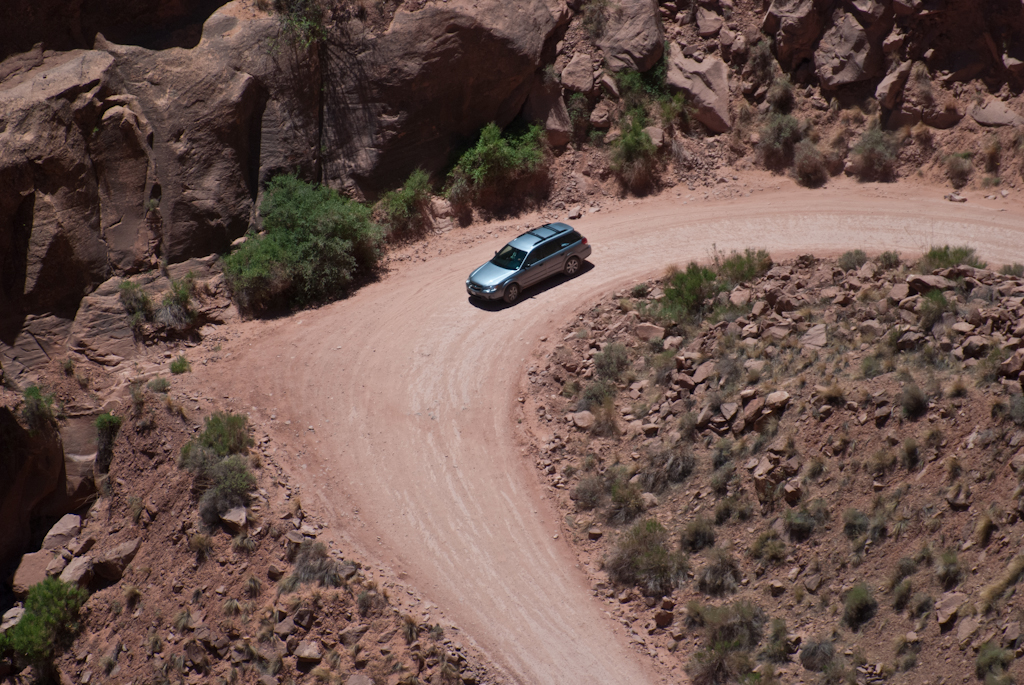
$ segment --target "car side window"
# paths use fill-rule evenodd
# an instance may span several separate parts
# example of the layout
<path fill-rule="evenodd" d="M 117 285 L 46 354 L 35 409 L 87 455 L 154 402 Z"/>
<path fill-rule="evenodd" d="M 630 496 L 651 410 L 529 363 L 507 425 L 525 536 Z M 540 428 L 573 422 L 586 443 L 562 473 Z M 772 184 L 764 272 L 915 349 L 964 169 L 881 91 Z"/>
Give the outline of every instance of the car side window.
<path fill-rule="evenodd" d="M 550 256 L 560 249 L 562 248 L 560 244 L 557 240 L 546 244 L 541 245 L 531 252 L 526 262 L 526 266 L 531 266 Z"/>
<path fill-rule="evenodd" d="M 580 233 L 573 231 L 566 234 L 557 239 L 559 245 L 559 249 L 563 249 L 581 240 Z"/>

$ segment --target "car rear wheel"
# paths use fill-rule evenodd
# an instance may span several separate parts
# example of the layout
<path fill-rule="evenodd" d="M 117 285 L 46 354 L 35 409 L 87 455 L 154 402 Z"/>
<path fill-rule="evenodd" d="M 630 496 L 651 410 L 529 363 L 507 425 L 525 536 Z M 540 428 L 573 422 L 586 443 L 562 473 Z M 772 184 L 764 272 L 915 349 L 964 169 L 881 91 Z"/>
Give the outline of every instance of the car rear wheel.
<path fill-rule="evenodd" d="M 575 256 L 568 259 L 565 264 L 564 271 L 567 276 L 575 276 L 579 272 L 581 265 L 581 260 Z"/>
<path fill-rule="evenodd" d="M 509 304 L 514 304 L 520 298 L 520 289 L 519 285 L 515 283 L 511 283 L 506 288 L 504 294 L 504 301 Z"/>

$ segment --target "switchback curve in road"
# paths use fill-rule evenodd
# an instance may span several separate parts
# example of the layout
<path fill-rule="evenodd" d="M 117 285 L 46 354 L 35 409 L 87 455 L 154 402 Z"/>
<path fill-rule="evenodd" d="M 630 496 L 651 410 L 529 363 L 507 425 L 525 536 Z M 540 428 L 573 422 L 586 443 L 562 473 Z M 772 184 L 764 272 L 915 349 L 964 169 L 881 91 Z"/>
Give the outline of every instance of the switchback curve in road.
<path fill-rule="evenodd" d="M 766 247 L 777 258 L 809 252 L 822 256 L 860 247 L 872 254 L 891 249 L 914 255 L 934 244 L 969 244 L 995 263 L 1024 262 L 1024 214 L 1019 203 L 956 205 L 941 201 L 937 188 L 896 193 L 873 186 L 852 186 L 845 192 L 791 190 L 728 201 L 684 205 L 681 199 L 657 198 L 586 216 L 575 224 L 594 246 L 590 270 L 553 288 L 528 290 L 516 307 L 480 308 L 468 302 L 463 285 L 467 274 L 514 234 L 510 231 L 484 237 L 484 227 L 454 230 L 424 247 L 441 255 L 401 266 L 346 300 L 276 321 L 247 323 L 230 362 L 218 365 L 216 384 L 252 406 L 273 407 L 281 422 L 288 416 L 303 434 L 312 425 L 311 450 L 291 465 L 307 501 L 314 496 L 334 530 L 396 574 L 446 613 L 511 682 L 534 685 L 632 685 L 683 680 L 681 670 L 663 671 L 631 644 L 624 630 L 607 616 L 559 531 L 557 513 L 535 473 L 534 458 L 520 445 L 515 416 L 523 371 L 538 354 L 538 342 L 606 292 L 664 272 L 667 266 L 706 258 L 713 243 L 720 250 Z"/>

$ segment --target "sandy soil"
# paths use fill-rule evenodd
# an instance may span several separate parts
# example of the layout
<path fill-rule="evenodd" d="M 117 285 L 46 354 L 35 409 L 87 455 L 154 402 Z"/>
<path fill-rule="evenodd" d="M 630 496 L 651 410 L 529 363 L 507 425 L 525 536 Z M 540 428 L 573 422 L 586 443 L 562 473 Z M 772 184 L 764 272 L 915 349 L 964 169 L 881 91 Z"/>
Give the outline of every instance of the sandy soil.
<path fill-rule="evenodd" d="M 517 307 L 479 307 L 467 299 L 463 279 L 529 219 L 459 229 L 406 248 L 386 276 L 345 301 L 280 320 L 244 323 L 240 336 L 224 346 L 229 361 L 196 370 L 197 379 L 219 389 L 269 424 L 286 451 L 305 503 L 322 509 L 336 539 L 361 551 L 440 608 L 512 683 L 621 684 L 680 682 L 682 674 L 656 672 L 652 661 L 628 642 L 624 630 L 604 613 L 573 553 L 559 536 L 558 512 L 544 494 L 529 455 L 524 455 L 516 415 L 524 369 L 556 340 L 540 341 L 602 294 L 663 271 L 668 266 L 706 257 L 713 244 L 723 250 L 765 246 L 777 258 L 811 251 L 820 257 L 859 247 L 873 254 L 892 248 L 908 255 L 941 243 L 970 244 L 993 264 L 1024 260 L 1024 208 L 1015 190 L 1009 198 L 985 201 L 976 193 L 965 206 L 942 201 L 942 188 L 834 182 L 820 192 L 797 189 L 787 181 L 761 179 L 747 187 L 738 182 L 732 199 L 706 202 L 684 188 L 642 201 L 604 201 L 602 211 L 574 222 L 593 244 L 592 268 L 573 279 L 528 290 Z"/>

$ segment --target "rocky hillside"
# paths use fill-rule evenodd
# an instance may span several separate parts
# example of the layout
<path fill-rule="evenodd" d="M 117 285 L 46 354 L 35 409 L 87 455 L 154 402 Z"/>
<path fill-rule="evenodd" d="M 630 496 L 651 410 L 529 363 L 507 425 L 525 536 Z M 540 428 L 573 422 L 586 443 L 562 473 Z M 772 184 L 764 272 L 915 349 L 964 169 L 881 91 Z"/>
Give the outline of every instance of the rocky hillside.
<path fill-rule="evenodd" d="M 74 504 L 74 513 L 36 517 L 35 551 L 24 555 L 13 571 L 14 607 L 4 611 L 0 639 L 0 678 L 20 673 L 16 682 L 137 682 L 240 682 L 251 683 L 326 682 L 360 685 L 425 682 L 456 683 L 494 683 L 474 655 L 459 643 L 457 628 L 447 625 L 410 591 L 323 540 L 324 526 L 315 513 L 304 507 L 277 457 L 287 451 L 265 430 L 196 391 L 186 374 L 166 374 L 167 360 L 153 360 L 138 369 L 111 431 L 100 430 L 99 450 L 78 475 L 99 489 Z M 70 617 L 54 634 L 58 645 L 54 667 L 20 656 L 7 660 L 4 643 L 32 613 L 32 595 L 48 577 L 87 590 L 74 632 Z M 78 377 L 54 364 L 46 375 L 46 387 L 54 389 L 53 410 L 89 402 L 89 386 L 103 386 L 103 379 Z M 32 415 L 18 393 L 2 390 L 20 429 L 44 444 L 57 419 L 45 410 Z M 34 498 L 32 487 L 15 487 L 3 500 L 5 508 Z M 216 343 L 188 352 L 194 363 L 216 363 Z M 30 646 L 41 638 L 27 632 Z M 25 478 L 16 473 L 15 486 Z"/>
<path fill-rule="evenodd" d="M 1021 607 L 1014 589 L 1024 564 L 1019 547 L 1024 466 L 1024 299 L 1024 281 L 1014 268 L 1005 275 L 976 266 L 949 266 L 957 257 L 938 250 L 918 263 L 903 263 L 893 252 L 871 259 L 850 252 L 838 262 L 806 256 L 773 266 L 764 253 L 715 260 L 718 268 L 690 268 L 604 298 L 565 326 L 542 363 L 527 370 L 521 418 L 534 440 L 536 464 L 564 510 L 564 529 L 610 613 L 629 629 L 639 650 L 703 683 L 731 682 L 754 670 L 769 682 L 834 682 L 1010 682 L 1004 674 L 1020 675 Z"/>

